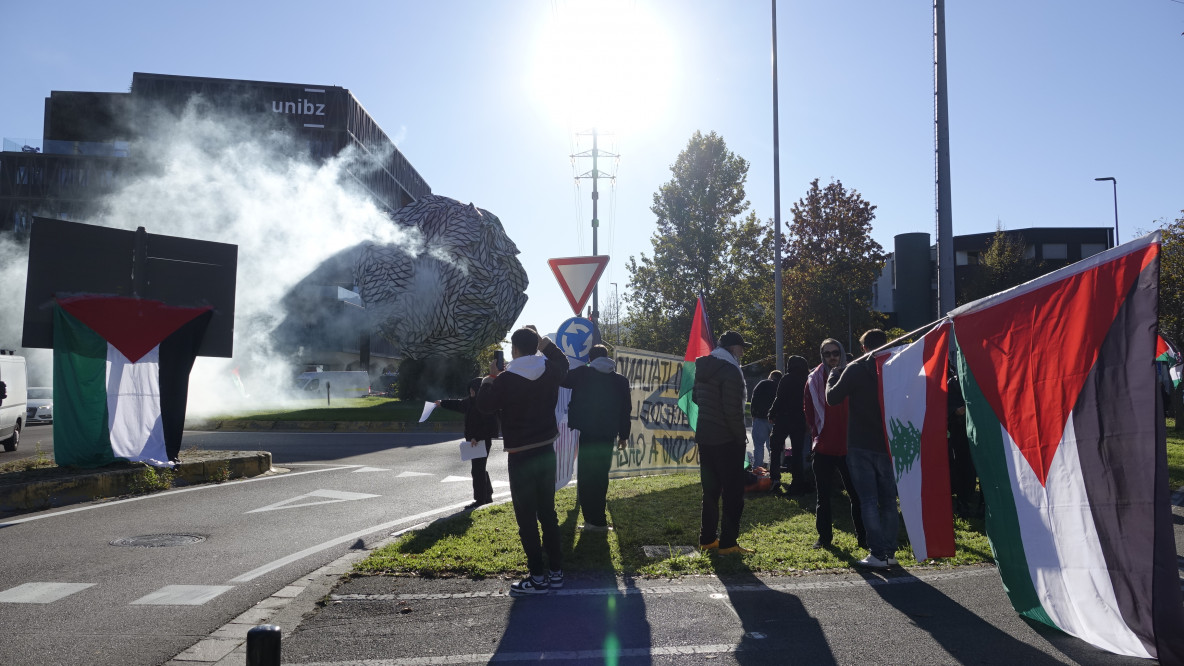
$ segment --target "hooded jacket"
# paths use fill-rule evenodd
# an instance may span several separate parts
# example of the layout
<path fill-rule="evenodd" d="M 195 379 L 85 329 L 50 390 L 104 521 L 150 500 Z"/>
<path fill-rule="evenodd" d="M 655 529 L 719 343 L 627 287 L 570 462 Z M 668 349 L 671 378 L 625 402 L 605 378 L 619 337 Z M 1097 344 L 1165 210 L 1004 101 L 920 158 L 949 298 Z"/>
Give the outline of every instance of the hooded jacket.
<path fill-rule="evenodd" d="M 542 355 L 522 356 L 512 360 L 498 376 L 484 378 L 476 398 L 477 409 L 486 414 L 497 414 L 500 419 L 505 450 L 510 454 L 550 446 L 559 435 L 555 415 L 559 387 L 569 368 L 567 357 L 547 337 L 541 337 L 539 347 Z"/>
<path fill-rule="evenodd" d="M 822 362 L 812 370 L 807 380 L 806 392 L 803 398 L 804 412 L 812 440 L 812 450 L 824 455 L 845 456 L 847 449 L 847 401 L 843 401 L 836 405 L 829 405 L 826 401 L 826 384 L 830 369 L 826 363 L 826 359 L 822 357 Z M 838 344 L 840 352 L 840 369 L 846 361 L 846 353 L 842 343 L 835 340 L 833 344 Z"/>
<path fill-rule="evenodd" d="M 747 441 L 745 422 L 746 384 L 737 359 L 724 348 L 717 348 L 711 354 L 697 358 L 695 362 L 696 372 L 692 396 L 699 409 L 695 439 L 700 446 L 716 446 L 732 443 L 744 445 Z"/>
<path fill-rule="evenodd" d="M 803 409 L 803 397 L 809 368 L 806 360 L 800 356 L 792 356 L 787 361 L 785 372 L 778 385 L 776 397 L 769 411 L 769 419 L 774 422 L 775 430 L 780 433 L 794 433 L 804 431 L 807 426 Z"/>
<path fill-rule="evenodd" d="M 606 357 L 599 357 L 587 364 L 570 370 L 561 385 L 572 390 L 568 416 L 569 427 L 580 431 L 581 442 L 623 440 L 628 439 L 630 432 L 631 398 L 629 382 L 624 376 L 615 371 L 615 361 Z"/>

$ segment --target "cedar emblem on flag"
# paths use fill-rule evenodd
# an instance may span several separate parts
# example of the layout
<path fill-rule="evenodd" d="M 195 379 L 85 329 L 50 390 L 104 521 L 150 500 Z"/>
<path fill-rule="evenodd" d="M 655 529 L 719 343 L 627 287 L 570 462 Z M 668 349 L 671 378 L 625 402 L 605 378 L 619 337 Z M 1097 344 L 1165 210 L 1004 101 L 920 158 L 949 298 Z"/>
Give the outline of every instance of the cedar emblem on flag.
<path fill-rule="evenodd" d="M 1160 237 L 1158 232 L 952 311 L 958 372 L 966 403 L 968 437 L 988 508 L 986 528 L 1008 596 L 1016 611 L 1113 653 L 1184 663 L 1184 623 L 1168 484 L 1165 433 L 1154 368 L 1149 359 L 1155 358 Z"/>
<path fill-rule="evenodd" d="M 918 562 L 937 557 L 952 557 L 955 553 L 947 445 L 947 387 L 949 325 L 944 323 L 913 343 L 890 348 L 876 355 L 883 419 L 894 467 L 901 510 L 915 557 Z"/>

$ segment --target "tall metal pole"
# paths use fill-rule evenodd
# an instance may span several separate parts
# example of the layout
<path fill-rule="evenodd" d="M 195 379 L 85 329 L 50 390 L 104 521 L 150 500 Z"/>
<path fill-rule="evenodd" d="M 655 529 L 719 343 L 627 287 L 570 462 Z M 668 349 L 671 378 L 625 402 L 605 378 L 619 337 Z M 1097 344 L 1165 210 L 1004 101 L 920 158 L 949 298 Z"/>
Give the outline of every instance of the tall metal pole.
<path fill-rule="evenodd" d="M 597 187 L 598 177 L 598 170 L 597 163 L 598 155 L 597 130 L 593 127 L 592 134 L 593 143 L 592 148 L 592 233 L 593 246 L 592 253 L 595 257 L 598 253 L 597 233 L 599 224 L 598 215 L 598 191 Z M 598 283 L 594 286 L 593 293 L 592 310 L 590 320 L 598 325 L 599 312 L 598 307 Z"/>
<path fill-rule="evenodd" d="M 944 0 L 934 0 L 933 11 L 934 33 L 934 67 L 937 202 L 938 260 L 938 316 L 944 315 L 955 307 L 954 278 L 954 259 L 951 200 L 946 62 L 944 10 Z"/>
<path fill-rule="evenodd" d="M 775 290 L 775 326 L 776 368 L 780 371 L 785 371 L 782 290 L 780 192 L 779 159 L 778 77 L 777 68 L 777 33 L 776 0 L 771 0 L 772 10 L 772 68 L 773 90 L 773 145 L 774 187 L 775 263 L 774 268 Z"/>

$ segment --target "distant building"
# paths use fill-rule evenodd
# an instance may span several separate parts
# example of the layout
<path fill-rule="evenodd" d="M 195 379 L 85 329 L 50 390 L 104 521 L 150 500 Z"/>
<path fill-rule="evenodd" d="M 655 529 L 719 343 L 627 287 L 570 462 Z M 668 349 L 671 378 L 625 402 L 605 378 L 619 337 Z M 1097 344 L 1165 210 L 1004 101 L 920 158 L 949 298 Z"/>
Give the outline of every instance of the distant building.
<path fill-rule="evenodd" d="M 930 243 L 930 234 L 922 232 L 899 234 L 894 239 L 894 252 L 887 255 L 884 268 L 873 285 L 872 309 L 890 316 L 888 326 L 898 326 L 906 330 L 913 330 L 937 319 L 937 247 Z M 1034 227 L 1025 229 L 1003 230 L 1006 235 L 1023 239 L 1025 246 L 1025 258 L 1041 262 L 1047 271 L 1052 271 L 1113 247 L 1113 229 L 1109 227 Z M 954 237 L 955 271 L 955 285 L 961 285 L 977 271 L 982 255 L 990 245 L 995 231 Z"/>
<path fill-rule="evenodd" d="M 259 127 L 280 128 L 306 146 L 309 157 L 322 162 L 353 145 L 363 157 L 360 168 L 346 171 L 363 187 L 377 207 L 390 213 L 432 192 L 428 185 L 348 89 L 330 86 L 134 73 L 128 93 L 52 91 L 45 101 L 42 139 L 4 139 L 0 156 L 0 232 L 25 237 L 34 216 L 86 222 L 103 196 L 115 191 L 144 165 L 136 161 L 136 145 L 146 114 L 162 108 L 177 114 L 199 93 L 210 110 L 259 120 Z M 357 295 L 351 292 L 350 272 L 339 261 L 337 272 L 318 271 L 322 282 L 314 286 L 306 280 L 288 303 L 317 301 L 320 307 L 306 309 L 316 313 L 297 325 L 305 333 L 291 346 L 294 364 L 333 370 L 370 368 L 374 375 L 395 368 L 397 351 L 382 338 L 370 339 Z"/>

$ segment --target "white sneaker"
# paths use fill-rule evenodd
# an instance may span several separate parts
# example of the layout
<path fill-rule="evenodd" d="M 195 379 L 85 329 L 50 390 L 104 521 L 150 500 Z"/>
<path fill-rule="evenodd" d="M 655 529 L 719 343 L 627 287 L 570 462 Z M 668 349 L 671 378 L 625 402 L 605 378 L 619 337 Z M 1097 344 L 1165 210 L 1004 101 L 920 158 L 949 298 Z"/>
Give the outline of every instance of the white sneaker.
<path fill-rule="evenodd" d="M 876 569 L 885 569 L 890 566 L 887 562 L 878 558 L 871 554 L 856 562 L 858 565 Z"/>
<path fill-rule="evenodd" d="M 896 558 L 889 556 L 886 561 L 887 566 L 897 566 L 898 562 Z"/>

